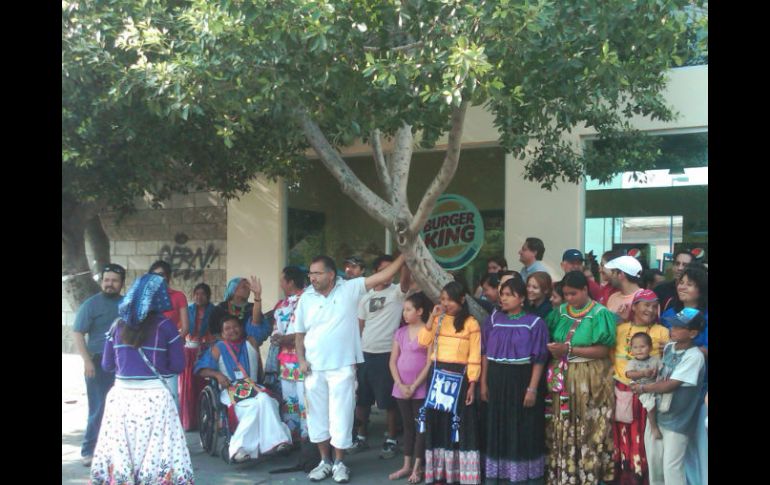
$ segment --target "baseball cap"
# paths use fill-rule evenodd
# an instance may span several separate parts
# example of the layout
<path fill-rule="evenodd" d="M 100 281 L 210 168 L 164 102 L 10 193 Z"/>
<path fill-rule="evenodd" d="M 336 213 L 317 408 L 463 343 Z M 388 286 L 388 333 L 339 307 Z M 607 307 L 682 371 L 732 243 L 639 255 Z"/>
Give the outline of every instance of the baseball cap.
<path fill-rule="evenodd" d="M 356 256 L 350 256 L 352 257 L 348 257 L 345 261 L 345 264 L 351 264 L 360 266 L 362 268 L 365 266 L 364 261 L 360 258 Z"/>
<path fill-rule="evenodd" d="M 673 316 L 663 318 L 664 322 L 668 324 L 672 327 L 685 327 L 692 330 L 702 331 L 705 321 L 703 313 L 695 308 L 684 308 Z"/>
<path fill-rule="evenodd" d="M 634 295 L 633 299 L 632 304 L 642 301 L 647 302 L 653 302 L 658 301 L 658 298 L 654 291 L 647 289 L 638 290 Z"/>
<path fill-rule="evenodd" d="M 605 265 L 605 269 L 617 269 L 633 277 L 639 277 L 642 272 L 642 267 L 640 262 L 634 257 L 625 255 L 627 256 L 621 256 L 610 261 Z"/>
<path fill-rule="evenodd" d="M 562 261 L 574 261 L 578 260 L 581 261 L 585 261 L 582 252 L 577 249 L 569 249 L 564 252 L 562 257 Z"/>

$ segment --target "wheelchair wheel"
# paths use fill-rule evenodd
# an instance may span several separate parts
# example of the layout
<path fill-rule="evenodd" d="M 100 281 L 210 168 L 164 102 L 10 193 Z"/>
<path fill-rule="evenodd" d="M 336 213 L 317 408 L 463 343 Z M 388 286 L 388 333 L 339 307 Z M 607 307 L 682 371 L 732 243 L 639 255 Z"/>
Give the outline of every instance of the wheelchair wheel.
<path fill-rule="evenodd" d="M 217 445 L 219 432 L 218 428 L 219 422 L 218 399 L 212 387 L 208 386 L 201 392 L 199 400 L 199 432 L 201 447 L 212 456 L 218 455 L 220 451 Z"/>

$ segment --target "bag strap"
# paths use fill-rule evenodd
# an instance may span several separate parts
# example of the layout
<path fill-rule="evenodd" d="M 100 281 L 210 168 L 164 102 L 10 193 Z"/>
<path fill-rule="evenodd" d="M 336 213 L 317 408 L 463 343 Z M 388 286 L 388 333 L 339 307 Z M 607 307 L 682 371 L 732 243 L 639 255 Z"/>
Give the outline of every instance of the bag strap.
<path fill-rule="evenodd" d="M 227 342 L 223 342 L 233 360 L 236 364 L 243 375 L 245 380 L 247 380 L 250 384 L 254 384 L 251 379 L 249 375 L 245 370 Z M 244 346 L 248 345 L 248 340 L 244 340 L 243 345 Z"/>
<path fill-rule="evenodd" d="M 445 315 L 446 314 L 442 314 L 439 318 L 436 333 L 434 339 L 434 347 L 433 351 L 434 355 L 434 369 L 437 368 L 437 350 L 438 340 L 440 333 L 441 324 Z M 462 374 L 465 375 L 467 367 L 467 363 L 463 368 Z"/>
<path fill-rule="evenodd" d="M 173 397 L 173 394 L 171 390 L 163 377 L 162 377 L 157 370 L 148 359 L 141 348 L 137 348 L 138 353 L 145 363 Z"/>

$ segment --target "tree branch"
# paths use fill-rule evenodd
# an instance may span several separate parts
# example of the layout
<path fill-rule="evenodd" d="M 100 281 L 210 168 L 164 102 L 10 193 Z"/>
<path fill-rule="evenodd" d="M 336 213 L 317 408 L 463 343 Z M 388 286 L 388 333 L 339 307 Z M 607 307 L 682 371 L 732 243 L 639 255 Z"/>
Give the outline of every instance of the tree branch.
<path fill-rule="evenodd" d="M 391 157 L 390 166 L 392 177 L 392 199 L 394 208 L 398 213 L 411 215 L 408 204 L 407 193 L 408 178 L 413 149 L 413 142 L 412 127 L 404 123 L 396 132 L 394 143 L 394 151 Z M 407 230 L 406 225 L 402 230 Z"/>
<path fill-rule="evenodd" d="M 297 113 L 298 119 L 306 138 L 317 154 L 322 162 L 339 183 L 343 192 L 347 195 L 373 218 L 385 227 L 391 227 L 395 212 L 392 206 L 384 201 L 372 191 L 355 175 L 335 149 L 330 144 L 316 123 L 310 117 L 306 110 L 301 108 Z"/>
<path fill-rule="evenodd" d="M 385 48 L 370 46 L 364 46 L 364 51 L 373 52 L 378 52 L 384 50 L 392 52 L 398 52 L 408 50 L 419 47 L 423 47 L 423 41 L 418 41 L 420 42 L 416 42 L 400 46 L 389 48 Z"/>
<path fill-rule="evenodd" d="M 386 163 L 381 143 L 381 135 L 379 129 L 373 129 L 371 136 L 371 143 L 377 171 L 377 174 L 385 190 L 385 195 L 388 199 L 388 202 L 393 203 L 392 193 L 392 182 L 388 168 L 388 164 Z"/>
<path fill-rule="evenodd" d="M 452 126 L 448 136 L 448 146 L 444 161 L 438 173 L 426 191 L 410 226 L 409 231 L 412 236 L 418 234 L 428 218 L 435 205 L 437 199 L 444 191 L 454 177 L 459 161 L 464 120 L 468 104 L 468 101 L 463 101 L 460 106 L 453 109 L 451 117 Z"/>

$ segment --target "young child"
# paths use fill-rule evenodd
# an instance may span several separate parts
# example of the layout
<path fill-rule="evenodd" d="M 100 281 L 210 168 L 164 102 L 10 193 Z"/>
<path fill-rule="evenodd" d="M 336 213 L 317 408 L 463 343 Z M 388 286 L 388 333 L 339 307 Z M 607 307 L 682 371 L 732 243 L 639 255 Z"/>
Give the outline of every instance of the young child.
<path fill-rule="evenodd" d="M 625 376 L 630 379 L 636 384 L 649 384 L 654 383 L 662 364 L 661 360 L 657 357 L 651 355 L 653 343 L 652 339 L 649 334 L 642 332 L 637 332 L 631 339 L 631 351 L 634 358 L 627 363 Z M 647 416 L 649 425 L 651 427 L 652 435 L 657 439 L 662 439 L 662 435 L 657 424 L 655 409 L 655 396 L 650 393 L 644 393 L 639 395 L 639 400 L 644 407 L 648 412 Z"/>
<path fill-rule="evenodd" d="M 416 419 L 426 393 L 426 382 L 428 370 L 427 361 L 427 348 L 420 346 L 418 342 L 418 335 L 430 315 L 433 303 L 420 291 L 406 298 L 403 307 L 403 317 L 406 324 L 396 331 L 390 358 L 390 369 L 394 382 L 392 394 L 402 415 L 404 428 L 404 462 L 402 468 L 390 474 L 388 479 L 395 480 L 400 479 L 410 474 L 408 483 L 419 483 L 422 479 L 422 463 L 424 459 L 424 435 L 416 432 Z"/>
<path fill-rule="evenodd" d="M 661 399 L 656 404 L 657 422 L 662 435 L 662 440 L 653 438 L 651 431 L 645 434 L 645 446 L 648 460 L 650 485 L 686 484 L 684 458 L 688 443 L 688 434 L 697 415 L 701 387 L 704 379 L 705 363 L 704 355 L 693 342 L 704 327 L 705 319 L 703 313 L 694 308 L 687 307 L 666 321 L 670 324 L 671 342 L 664 349 L 659 381 L 652 384 L 634 384 L 630 386 L 635 393 L 646 393 L 671 394 L 670 405 L 663 407 Z"/>

